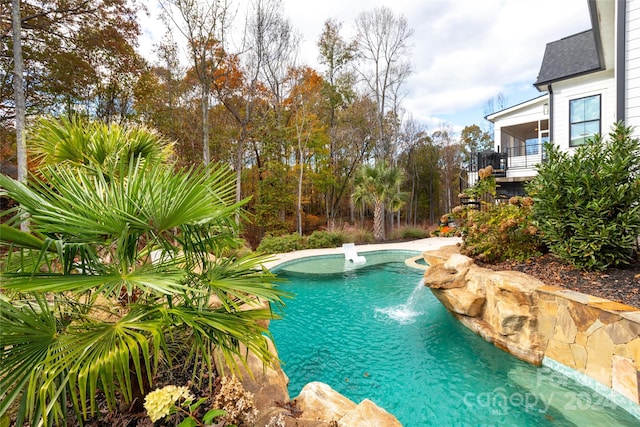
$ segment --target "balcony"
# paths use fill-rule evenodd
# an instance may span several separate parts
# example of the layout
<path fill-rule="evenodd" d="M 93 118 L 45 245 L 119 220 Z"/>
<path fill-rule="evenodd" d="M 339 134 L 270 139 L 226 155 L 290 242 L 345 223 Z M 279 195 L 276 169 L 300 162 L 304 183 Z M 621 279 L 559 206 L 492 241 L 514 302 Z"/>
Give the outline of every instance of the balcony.
<path fill-rule="evenodd" d="M 514 147 L 507 147 L 505 155 L 507 160 L 507 169 L 528 169 L 533 171 L 536 165 L 542 163 L 544 160 L 544 144 L 535 142 L 537 143 L 527 143 L 526 145 Z"/>
<path fill-rule="evenodd" d="M 489 166 L 492 166 L 493 172 L 494 177 L 502 177 L 506 176 L 507 164 L 507 153 L 500 153 L 492 151 L 485 151 L 477 154 L 477 169 L 474 171 L 476 172 Z"/>
<path fill-rule="evenodd" d="M 478 171 L 490 165 L 493 169 L 493 175 L 504 193 L 508 195 L 513 195 L 520 194 L 518 188 L 522 188 L 522 182 L 530 180 L 536 173 L 535 167 L 544 161 L 544 145 L 536 140 L 518 146 L 506 147 L 504 152 L 487 151 L 479 153 L 472 157 L 467 167 L 467 173 L 461 176 L 460 186 L 462 191 L 466 187 L 475 185 L 478 179 Z"/>
<path fill-rule="evenodd" d="M 544 146 L 540 143 L 537 143 L 524 146 L 507 147 L 505 152 L 485 151 L 477 154 L 468 165 L 467 172 L 476 172 L 490 165 L 493 169 L 493 173 L 496 178 L 508 176 L 507 171 L 510 170 L 527 169 L 534 170 L 536 165 L 540 163 L 544 160 Z"/>

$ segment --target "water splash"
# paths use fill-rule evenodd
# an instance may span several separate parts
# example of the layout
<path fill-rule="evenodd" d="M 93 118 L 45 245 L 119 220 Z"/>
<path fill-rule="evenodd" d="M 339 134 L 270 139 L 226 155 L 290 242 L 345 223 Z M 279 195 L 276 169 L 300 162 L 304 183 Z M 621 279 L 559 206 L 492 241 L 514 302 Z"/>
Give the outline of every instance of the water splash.
<path fill-rule="evenodd" d="M 417 317 L 425 313 L 418 311 L 416 307 L 421 295 L 424 293 L 424 280 L 422 279 L 413 290 L 406 303 L 394 306 L 382 308 L 375 308 L 375 314 L 376 318 L 380 318 L 379 316 L 395 321 L 402 325 L 411 324 L 415 322 Z"/>

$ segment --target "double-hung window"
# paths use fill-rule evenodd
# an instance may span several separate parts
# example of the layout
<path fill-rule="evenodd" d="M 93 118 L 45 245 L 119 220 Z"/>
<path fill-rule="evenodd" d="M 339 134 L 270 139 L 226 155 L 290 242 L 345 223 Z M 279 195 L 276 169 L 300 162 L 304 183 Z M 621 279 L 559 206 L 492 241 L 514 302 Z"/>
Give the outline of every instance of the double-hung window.
<path fill-rule="evenodd" d="M 587 139 L 592 138 L 595 134 L 600 133 L 601 115 L 601 95 L 594 95 L 592 96 L 570 100 L 570 147 L 582 145 Z"/>

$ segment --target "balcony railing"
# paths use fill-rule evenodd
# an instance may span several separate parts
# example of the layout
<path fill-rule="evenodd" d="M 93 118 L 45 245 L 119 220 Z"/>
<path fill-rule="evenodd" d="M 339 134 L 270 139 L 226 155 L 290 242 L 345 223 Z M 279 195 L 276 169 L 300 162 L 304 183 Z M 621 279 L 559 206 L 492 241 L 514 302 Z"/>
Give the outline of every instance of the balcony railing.
<path fill-rule="evenodd" d="M 516 147 L 507 147 L 507 169 L 533 169 L 538 164 L 542 163 L 545 158 L 544 148 L 543 144 L 529 144 L 531 145 Z"/>
<path fill-rule="evenodd" d="M 538 164 L 544 161 L 544 153 L 543 144 L 529 144 L 525 146 L 511 147 L 507 147 L 505 152 L 484 151 L 472 157 L 468 170 L 472 173 L 491 165 L 493 169 L 494 176 L 499 177 L 505 177 L 508 169 L 532 169 Z"/>

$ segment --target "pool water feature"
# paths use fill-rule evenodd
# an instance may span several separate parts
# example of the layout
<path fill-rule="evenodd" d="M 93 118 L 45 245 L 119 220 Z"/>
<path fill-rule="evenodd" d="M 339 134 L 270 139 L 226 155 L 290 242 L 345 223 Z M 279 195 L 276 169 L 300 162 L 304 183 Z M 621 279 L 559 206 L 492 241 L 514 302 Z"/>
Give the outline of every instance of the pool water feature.
<path fill-rule="evenodd" d="M 403 261 L 412 254 L 394 251 L 385 253 L 364 253 L 368 263 L 361 268 L 331 273 L 327 266 L 332 262 L 344 262 L 344 257 L 327 257 L 290 262 L 273 270 L 288 281 L 283 287 L 297 296 L 288 301 L 281 320 L 271 322 L 270 328 L 284 364 L 283 369 L 290 379 L 289 392 L 292 397 L 297 396 L 304 385 L 312 381 L 324 382 L 356 403 L 368 398 L 397 417 L 404 426 L 453 425 L 562 426 L 586 425 L 629 426 L 638 425 L 638 420 L 595 392 L 548 368 L 538 368 L 521 361 L 486 342 L 461 325 L 420 282 L 422 271 L 408 268 Z"/>

